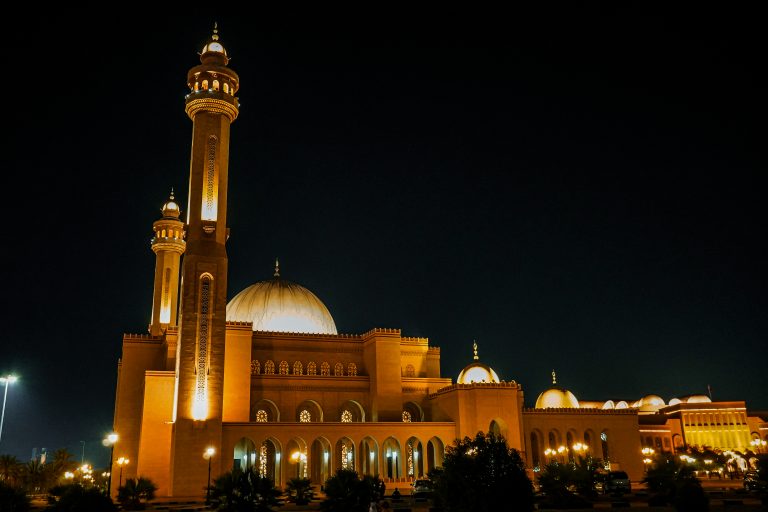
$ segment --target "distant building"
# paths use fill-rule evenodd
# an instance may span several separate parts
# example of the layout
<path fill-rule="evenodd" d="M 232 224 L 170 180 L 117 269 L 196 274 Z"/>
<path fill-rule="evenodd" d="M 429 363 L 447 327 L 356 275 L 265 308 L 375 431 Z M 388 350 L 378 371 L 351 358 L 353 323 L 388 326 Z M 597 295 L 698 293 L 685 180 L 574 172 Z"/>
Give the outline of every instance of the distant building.
<path fill-rule="evenodd" d="M 744 402 L 714 402 L 698 394 L 669 401 L 652 394 L 635 401 L 620 400 L 580 401 L 570 391 L 557 385 L 554 371 L 552 387 L 540 394 L 533 408 L 525 408 L 522 384 L 501 380 L 494 370 L 480 361 L 475 344 L 473 358 L 454 383 L 440 371 L 440 350 L 424 338 L 403 336 L 399 329 L 376 328 L 362 334 L 339 334 L 330 312 L 314 293 L 283 278 L 276 264 L 273 277 L 258 282 L 227 300 L 227 202 L 230 125 L 239 115 L 239 76 L 228 67 L 229 57 L 215 32 L 200 54 L 201 64 L 189 70 L 186 111 L 193 123 L 189 194 L 185 222 L 173 194 L 162 208 L 162 217 L 154 223 L 151 247 L 156 255 L 153 308 L 148 334 L 125 334 L 119 363 L 114 428 L 120 437 L 114 449 L 112 473 L 128 478 L 147 475 L 159 485 L 158 495 L 180 496 L 201 495 L 207 480 L 208 461 L 202 456 L 210 446 L 216 451 L 210 461 L 213 477 L 236 466 L 253 466 L 282 486 L 293 476 L 306 476 L 320 484 L 338 468 L 351 468 L 365 474 L 377 474 L 391 482 L 407 482 L 442 464 L 444 451 L 455 439 L 490 430 L 504 435 L 511 446 L 521 451 L 532 469 L 551 459 L 566 460 L 587 452 L 627 471 L 634 480 L 642 477 L 642 447 L 666 451 L 692 444 L 745 451 L 753 438 L 768 438 L 766 418 L 748 416 Z M 118 468 L 119 457 L 130 461 Z"/>

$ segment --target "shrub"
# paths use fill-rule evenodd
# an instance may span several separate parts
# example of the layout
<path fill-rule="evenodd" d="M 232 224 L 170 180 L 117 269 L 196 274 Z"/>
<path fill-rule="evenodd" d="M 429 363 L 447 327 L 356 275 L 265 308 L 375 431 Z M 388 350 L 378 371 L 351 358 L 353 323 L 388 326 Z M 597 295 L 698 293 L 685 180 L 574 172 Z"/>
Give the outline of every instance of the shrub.
<path fill-rule="evenodd" d="M 56 486 L 50 490 L 49 501 L 51 505 L 48 510 L 56 512 L 110 512 L 118 510 L 110 498 L 97 487 L 93 487 L 85 488 L 78 484 L 66 484 L 68 485 Z"/>
<path fill-rule="evenodd" d="M 26 512 L 30 510 L 30 501 L 24 490 L 18 487 L 12 486 L 0 481 L 0 512 Z"/>

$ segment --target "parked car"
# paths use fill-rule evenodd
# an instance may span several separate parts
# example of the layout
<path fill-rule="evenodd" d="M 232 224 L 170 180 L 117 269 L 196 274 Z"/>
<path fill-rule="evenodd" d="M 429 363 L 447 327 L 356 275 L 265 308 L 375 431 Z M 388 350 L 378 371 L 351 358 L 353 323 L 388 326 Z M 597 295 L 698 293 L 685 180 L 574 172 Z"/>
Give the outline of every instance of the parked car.
<path fill-rule="evenodd" d="M 768 481 L 759 479 L 759 472 L 752 470 L 745 472 L 743 480 L 743 485 L 745 490 L 750 491 L 759 491 L 768 492 Z"/>
<path fill-rule="evenodd" d="M 631 493 L 631 482 L 627 473 L 623 471 L 611 471 L 604 475 L 601 484 L 598 488 L 602 487 L 602 492 L 606 494 L 620 494 Z"/>
<path fill-rule="evenodd" d="M 429 493 L 433 492 L 433 482 L 428 479 L 418 479 L 412 482 L 412 494 L 415 495 Z"/>

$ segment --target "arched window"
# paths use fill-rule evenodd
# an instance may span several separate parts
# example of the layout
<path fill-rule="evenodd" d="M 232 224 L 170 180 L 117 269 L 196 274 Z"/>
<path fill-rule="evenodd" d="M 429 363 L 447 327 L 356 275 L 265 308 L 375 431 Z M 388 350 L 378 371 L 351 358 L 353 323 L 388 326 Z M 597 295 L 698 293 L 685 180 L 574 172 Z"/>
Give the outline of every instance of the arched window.
<path fill-rule="evenodd" d="M 223 85 L 223 92 L 228 94 L 229 92 L 229 84 L 225 82 Z"/>
<path fill-rule="evenodd" d="M 412 421 L 412 417 L 410 412 L 406 411 L 403 411 L 402 416 L 402 421 L 406 423 L 410 423 Z"/>
<path fill-rule="evenodd" d="M 344 410 L 341 415 L 341 422 L 352 422 L 352 413 L 348 410 Z"/>
<path fill-rule="evenodd" d="M 214 91 L 218 91 L 220 86 L 220 84 L 218 80 L 213 80 L 212 85 Z"/>
<path fill-rule="evenodd" d="M 256 414 L 256 422 L 268 422 L 268 415 L 266 411 L 262 409 L 259 409 Z"/>
<path fill-rule="evenodd" d="M 207 90 L 208 88 L 208 80 L 203 80 L 201 86 L 203 90 Z"/>
<path fill-rule="evenodd" d="M 548 434 L 548 447 L 552 449 L 556 449 L 557 447 L 557 443 L 554 432 L 550 431 Z"/>
<path fill-rule="evenodd" d="M 609 452 L 608 437 L 607 432 L 603 431 L 600 435 L 603 460 L 607 465 L 610 460 Z"/>
<path fill-rule="evenodd" d="M 301 362 L 300 361 L 296 361 L 293 366 L 293 374 L 296 375 L 302 375 L 303 373 L 303 366 Z"/>
<path fill-rule="evenodd" d="M 413 365 L 409 364 L 408 364 L 405 369 L 405 376 L 408 377 L 415 377 L 415 369 Z"/>
<path fill-rule="evenodd" d="M 330 366 L 327 362 L 323 362 L 321 365 L 321 376 L 329 376 L 330 374 Z"/>
<path fill-rule="evenodd" d="M 343 364 L 341 363 L 336 363 L 334 366 L 334 376 L 343 376 Z"/>
<path fill-rule="evenodd" d="M 251 375 L 259 375 L 260 373 L 260 362 L 257 360 L 252 360 L 251 363 Z"/>
<path fill-rule="evenodd" d="M 312 361 L 308 363 L 307 370 L 307 375 L 309 375 L 313 376 L 317 374 L 316 362 Z"/>
<path fill-rule="evenodd" d="M 348 366 L 347 372 L 348 376 L 357 376 L 357 368 L 355 363 L 349 363 Z"/>
<path fill-rule="evenodd" d="M 282 375 L 288 375 L 288 369 L 289 367 L 287 361 L 282 360 L 279 364 L 279 374 Z"/>
<path fill-rule="evenodd" d="M 304 423 L 311 422 L 311 414 L 307 409 L 303 409 L 299 414 L 299 418 L 300 422 Z"/>
<path fill-rule="evenodd" d="M 540 458 L 539 451 L 540 453 L 539 446 L 538 437 L 536 433 L 531 433 L 531 441 L 532 461 L 534 468 L 540 466 Z"/>
<path fill-rule="evenodd" d="M 274 362 L 271 360 L 267 360 L 264 366 L 264 373 L 268 375 L 273 375 L 275 370 Z"/>
<path fill-rule="evenodd" d="M 196 81 L 194 84 L 194 91 L 199 91 L 199 82 Z"/>
<path fill-rule="evenodd" d="M 574 458 L 573 450 L 572 448 L 574 444 L 574 441 L 573 436 L 571 432 L 567 432 L 566 437 L 566 447 L 568 451 L 568 457 L 569 461 L 573 462 Z"/>

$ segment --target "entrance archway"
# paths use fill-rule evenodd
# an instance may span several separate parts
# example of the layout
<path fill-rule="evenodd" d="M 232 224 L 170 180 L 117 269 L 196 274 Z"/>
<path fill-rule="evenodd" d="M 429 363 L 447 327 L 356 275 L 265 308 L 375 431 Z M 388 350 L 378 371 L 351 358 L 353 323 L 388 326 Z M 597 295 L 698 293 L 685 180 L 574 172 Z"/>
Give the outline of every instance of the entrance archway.
<path fill-rule="evenodd" d="M 319 437 L 313 441 L 310 450 L 308 463 L 310 467 L 309 473 L 309 477 L 313 483 L 323 484 L 330 476 L 330 469 L 331 465 L 330 456 L 330 443 L 325 437 Z"/>
<path fill-rule="evenodd" d="M 343 437 L 337 441 L 334 449 L 333 466 L 336 470 L 341 469 L 346 469 L 355 470 L 356 468 L 355 451 L 354 444 L 348 437 Z"/>
<path fill-rule="evenodd" d="M 243 437 L 235 444 L 234 451 L 233 469 L 237 468 L 245 471 L 248 467 L 253 467 L 256 463 L 257 452 L 255 443 L 251 439 Z"/>
<path fill-rule="evenodd" d="M 360 472 L 364 475 L 374 476 L 380 473 L 378 468 L 379 464 L 378 459 L 378 446 L 376 442 L 373 438 L 368 436 L 361 440 L 359 453 L 360 455 Z"/>

